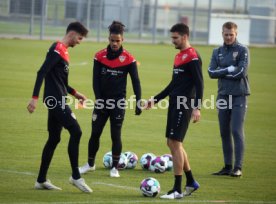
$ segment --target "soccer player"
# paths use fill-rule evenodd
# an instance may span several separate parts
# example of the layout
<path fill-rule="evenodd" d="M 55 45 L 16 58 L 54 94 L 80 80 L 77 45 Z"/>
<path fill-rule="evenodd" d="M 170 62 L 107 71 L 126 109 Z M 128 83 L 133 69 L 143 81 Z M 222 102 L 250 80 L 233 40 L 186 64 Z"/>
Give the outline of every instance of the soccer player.
<path fill-rule="evenodd" d="M 199 184 L 193 177 L 187 154 L 182 144 L 191 118 L 194 123 L 200 121 L 200 106 L 203 94 L 203 87 L 202 64 L 200 56 L 194 48 L 189 44 L 189 27 L 182 23 L 177 23 L 170 29 L 172 42 L 175 46 L 175 48 L 181 51 L 175 56 L 173 70 L 173 74 L 171 82 L 169 83 L 167 87 L 152 99 L 147 102 L 144 107 L 145 109 L 149 109 L 156 103 L 168 96 L 169 96 L 169 107 L 168 111 L 166 133 L 167 143 L 172 155 L 175 179 L 173 188 L 166 194 L 160 197 L 164 199 L 179 199 L 185 196 L 191 195 L 191 193 L 199 188 Z M 186 176 L 186 188 L 184 193 L 182 193 L 182 180 L 183 170 Z"/>
<path fill-rule="evenodd" d="M 135 115 L 141 115 L 141 108 L 138 104 L 141 98 L 141 90 L 136 61 L 134 57 L 126 50 L 122 46 L 123 41 L 124 25 L 118 21 L 113 21 L 109 28 L 109 45 L 104 49 L 96 53 L 94 60 L 93 75 L 93 87 L 96 103 L 92 116 L 92 131 L 88 146 L 88 162 L 84 166 L 80 167 L 80 173 L 85 173 L 92 170 L 95 170 L 95 158 L 100 145 L 100 138 L 104 127 L 109 117 L 110 122 L 112 145 L 112 167 L 110 171 L 110 177 L 120 177 L 117 167 L 122 149 L 121 130 L 123 123 L 125 113 L 124 100 L 125 102 L 126 93 L 127 75 L 130 74 L 131 79 L 134 92 L 136 96 L 136 102 Z"/>
<path fill-rule="evenodd" d="M 69 106 L 65 104 L 65 98 L 68 92 L 69 93 L 78 99 L 82 104 L 86 97 L 68 85 L 69 61 L 68 47 L 73 47 L 80 43 L 84 37 L 86 37 L 88 31 L 80 22 L 73 22 L 68 25 L 65 35 L 62 40 L 53 43 L 49 49 L 44 62 L 38 72 L 33 92 L 32 98 L 27 107 L 28 111 L 33 114 L 37 106 L 38 98 L 41 86 L 45 79 L 44 94 L 44 102 L 48 109 L 48 130 L 49 136 L 43 150 L 40 168 L 37 180 L 35 183 L 35 189 L 60 190 L 62 189 L 56 186 L 46 179 L 47 172 L 56 148 L 60 140 L 61 132 L 63 127 L 67 129 L 70 134 L 70 138 L 68 146 L 68 152 L 72 171 L 72 175 L 69 179 L 69 182 L 84 192 L 90 193 L 92 191 L 81 176 L 78 167 L 79 144 L 82 132 L 74 114 L 71 110 Z"/>
<path fill-rule="evenodd" d="M 233 22 L 225 22 L 222 27 L 222 36 L 225 43 L 221 46 L 214 49 L 208 70 L 209 76 L 213 79 L 218 79 L 218 87 L 217 106 L 220 130 L 224 159 L 224 167 L 219 171 L 212 174 L 215 175 L 230 175 L 234 177 L 238 177 L 242 176 L 242 168 L 244 153 L 244 128 L 243 128 L 247 106 L 247 97 L 250 93 L 248 78 L 248 69 L 249 53 L 248 48 L 237 41 L 237 25 Z M 233 169 L 233 144 L 232 139 L 233 137 L 234 144 L 235 160 Z M 218 107 L 219 101 L 224 101 L 227 106 L 222 106 Z"/>

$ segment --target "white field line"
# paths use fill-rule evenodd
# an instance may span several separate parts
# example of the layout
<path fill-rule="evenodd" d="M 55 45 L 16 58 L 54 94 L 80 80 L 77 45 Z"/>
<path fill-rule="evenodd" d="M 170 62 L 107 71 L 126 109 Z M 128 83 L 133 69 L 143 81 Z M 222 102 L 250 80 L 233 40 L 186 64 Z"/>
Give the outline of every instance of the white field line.
<path fill-rule="evenodd" d="M 276 201 L 263 201 L 243 200 L 194 200 L 186 200 L 185 203 L 234 203 L 238 204 L 240 203 L 259 204 L 276 204 Z M 168 200 L 161 200 L 157 198 L 155 199 L 148 198 L 151 200 L 134 200 L 130 201 L 130 200 L 126 201 L 124 200 L 118 201 L 120 200 L 114 201 L 108 201 L 108 202 L 108 203 L 121 204 L 126 204 L 147 203 L 168 203 Z M 120 189 L 131 190 L 139 191 L 139 188 L 132 187 L 128 186 L 118 185 L 110 183 L 98 182 L 93 182 L 92 185 L 102 185 Z M 90 203 L 92 202 L 90 201 L 86 201 L 82 202 L 34 202 L 32 203 L 44 204 L 48 203 L 55 204 L 85 204 Z M 23 172 L 11 170 L 0 169 L 0 172 L 10 173 L 17 174 L 32 176 L 37 174 L 30 172 Z M 93 201 L 92 203 L 95 204 L 105 204 L 107 201 Z M 24 202 L 17 202 L 13 204 L 29 204 L 29 201 L 28 203 Z M 180 200 L 174 202 L 184 202 L 182 201 L 186 198 Z"/>

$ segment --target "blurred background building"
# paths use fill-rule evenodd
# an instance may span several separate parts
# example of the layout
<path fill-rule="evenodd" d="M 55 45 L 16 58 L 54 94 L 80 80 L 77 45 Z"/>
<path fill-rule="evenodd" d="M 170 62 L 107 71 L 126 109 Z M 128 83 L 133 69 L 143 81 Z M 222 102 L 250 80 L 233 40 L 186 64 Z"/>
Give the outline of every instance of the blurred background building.
<path fill-rule="evenodd" d="M 222 44 L 221 31 L 221 27 L 224 22 L 229 21 L 233 21 L 237 23 L 239 27 L 238 39 L 242 42 L 249 45 L 275 45 L 276 41 L 276 0 L 228 0 L 226 1 L 218 0 L 114 0 L 0 0 L 0 37 L 11 37 L 34 38 L 40 39 L 53 38 L 64 34 L 64 31 L 69 22 L 77 20 L 80 21 L 90 29 L 89 39 L 99 41 L 106 40 L 107 34 L 107 28 L 113 20 L 118 20 L 123 22 L 126 26 L 127 41 L 140 42 L 157 43 L 170 42 L 169 34 L 169 30 L 172 25 L 178 22 L 183 22 L 189 25 L 191 31 L 190 38 L 193 43 L 204 44 Z"/>

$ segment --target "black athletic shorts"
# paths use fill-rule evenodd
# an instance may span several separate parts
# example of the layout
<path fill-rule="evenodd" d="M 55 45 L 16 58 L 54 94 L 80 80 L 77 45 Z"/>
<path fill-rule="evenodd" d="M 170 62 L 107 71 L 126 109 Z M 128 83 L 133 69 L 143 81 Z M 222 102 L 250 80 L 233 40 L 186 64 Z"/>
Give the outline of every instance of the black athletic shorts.
<path fill-rule="evenodd" d="M 62 127 L 65 127 L 66 129 L 69 127 L 74 125 L 79 126 L 78 122 L 77 122 L 75 114 L 73 113 L 68 105 L 65 105 L 63 109 L 62 106 L 57 105 L 56 107 L 52 109 L 48 109 L 48 131 L 61 131 Z"/>
<path fill-rule="evenodd" d="M 171 139 L 176 140 L 180 142 L 183 142 L 184 139 L 188 128 L 191 117 L 192 111 L 190 104 L 187 104 L 187 108 L 182 105 L 179 107 L 178 107 L 176 102 L 170 102 L 169 104 L 167 120 L 166 135 L 166 137 Z"/>
<path fill-rule="evenodd" d="M 124 120 L 125 112 L 125 106 L 119 107 L 115 104 L 112 108 L 105 105 L 106 106 L 100 107 L 102 108 L 97 108 L 97 106 L 95 106 L 92 116 L 92 127 L 97 129 L 98 128 L 102 129 L 108 119 L 109 117 L 111 124 L 121 126 Z M 116 104 L 116 102 L 114 103 Z"/>

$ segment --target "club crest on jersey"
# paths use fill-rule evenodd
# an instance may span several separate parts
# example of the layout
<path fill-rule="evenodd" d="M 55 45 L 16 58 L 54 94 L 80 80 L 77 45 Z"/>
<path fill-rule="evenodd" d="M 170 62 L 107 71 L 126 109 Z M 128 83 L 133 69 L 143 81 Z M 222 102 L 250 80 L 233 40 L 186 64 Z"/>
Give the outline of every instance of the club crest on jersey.
<path fill-rule="evenodd" d="M 121 55 L 120 57 L 119 55 L 119 58 L 120 62 L 124 62 L 126 58 L 126 57 Z"/>
<path fill-rule="evenodd" d="M 64 66 L 64 70 L 67 74 L 69 71 L 69 66 L 67 65 Z"/>
<path fill-rule="evenodd" d="M 183 54 L 182 57 L 182 61 L 184 61 L 187 57 L 188 55 L 187 54 Z"/>
<path fill-rule="evenodd" d="M 238 57 L 238 52 L 233 52 L 233 59 L 235 62 L 237 55 Z"/>

